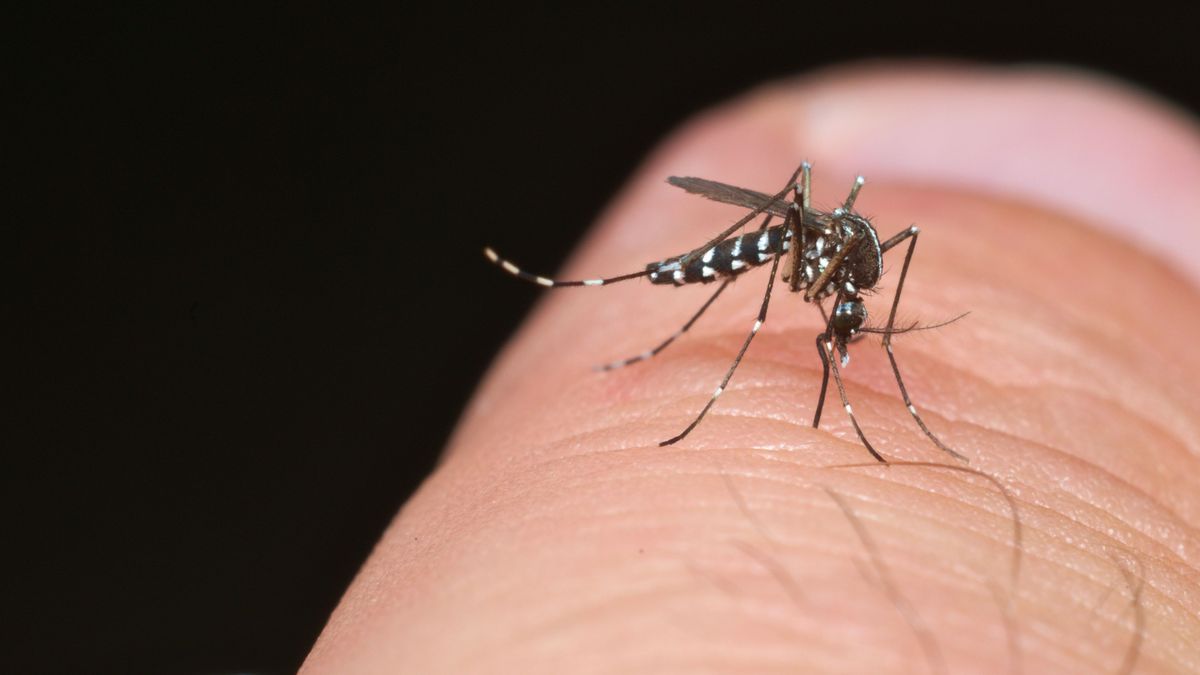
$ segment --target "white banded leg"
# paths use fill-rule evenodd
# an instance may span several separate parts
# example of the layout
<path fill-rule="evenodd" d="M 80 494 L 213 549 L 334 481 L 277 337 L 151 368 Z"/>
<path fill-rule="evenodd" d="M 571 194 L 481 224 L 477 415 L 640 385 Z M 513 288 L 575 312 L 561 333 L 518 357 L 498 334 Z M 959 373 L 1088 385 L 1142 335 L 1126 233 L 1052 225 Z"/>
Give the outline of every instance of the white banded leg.
<path fill-rule="evenodd" d="M 655 347 L 635 356 L 598 366 L 596 370 L 605 371 L 617 369 L 655 356 L 689 330 L 692 326 L 714 302 L 733 280 L 727 279 L 720 284 L 716 291 L 682 327 L 661 343 Z"/>
<path fill-rule="evenodd" d="M 927 426 L 913 404 L 903 381 L 891 344 L 895 320 L 904 283 L 919 234 L 919 228 L 913 226 L 888 240 L 885 245 L 890 248 L 909 238 L 909 244 L 899 277 L 887 325 L 884 331 L 883 344 L 886 350 L 897 383 L 904 402 L 910 414 L 924 433 L 939 449 L 964 462 L 969 462 L 969 459 L 944 444 Z"/>
<path fill-rule="evenodd" d="M 510 261 L 501 257 L 491 247 L 485 247 L 484 253 L 487 258 L 510 274 L 524 280 L 547 287 L 586 286 L 600 286 L 636 278 L 648 276 L 651 270 L 646 270 L 612 277 L 581 280 L 558 280 L 534 274 L 521 269 Z"/>
<path fill-rule="evenodd" d="M 882 463 L 887 464 L 887 460 L 875 450 L 866 438 L 854 414 L 848 399 L 837 362 L 832 339 L 826 334 L 818 337 L 817 346 L 827 373 L 831 369 L 843 405 L 857 435 L 864 446 L 873 457 Z M 822 402 L 824 398 L 824 392 L 827 376 L 822 388 Z M 813 426 L 816 426 L 816 419 Z"/>
<path fill-rule="evenodd" d="M 696 418 L 681 433 L 670 439 L 660 442 L 660 446 L 672 445 L 686 437 L 700 422 L 715 403 L 727 386 L 754 337 L 765 322 L 770 299 L 782 252 L 782 243 L 784 239 L 780 238 L 780 251 L 776 251 L 768 279 L 768 282 L 761 307 L 756 320 L 729 369 L 709 400 Z"/>

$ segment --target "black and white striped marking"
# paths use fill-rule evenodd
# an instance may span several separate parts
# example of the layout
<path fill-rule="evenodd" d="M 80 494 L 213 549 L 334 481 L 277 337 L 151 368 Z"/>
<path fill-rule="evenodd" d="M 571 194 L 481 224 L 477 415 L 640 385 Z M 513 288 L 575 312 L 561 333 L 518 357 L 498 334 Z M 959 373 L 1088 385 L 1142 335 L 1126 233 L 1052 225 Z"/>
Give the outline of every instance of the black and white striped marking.
<path fill-rule="evenodd" d="M 484 252 L 487 258 L 513 276 L 547 287 L 590 286 L 601 286 L 640 277 L 647 276 L 647 272 L 639 272 L 621 275 L 615 277 L 578 280 L 556 280 L 524 271 L 512 262 L 499 256 L 491 247 L 485 247 Z"/>

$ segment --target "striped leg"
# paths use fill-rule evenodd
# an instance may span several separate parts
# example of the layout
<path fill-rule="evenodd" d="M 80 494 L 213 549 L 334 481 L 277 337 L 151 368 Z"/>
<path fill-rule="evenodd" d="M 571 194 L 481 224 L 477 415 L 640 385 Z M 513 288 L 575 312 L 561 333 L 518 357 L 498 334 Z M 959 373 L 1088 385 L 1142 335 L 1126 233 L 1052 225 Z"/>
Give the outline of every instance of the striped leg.
<path fill-rule="evenodd" d="M 884 331 L 883 344 L 886 350 L 897 383 L 908 411 L 924 433 L 939 449 L 964 462 L 969 462 L 968 458 L 948 447 L 928 428 L 911 401 L 897 364 L 891 342 L 893 335 L 894 324 L 904 283 L 920 230 L 914 225 L 903 232 L 891 238 L 881 247 L 886 246 L 883 250 L 893 247 L 906 239 L 910 240 L 898 281 L 887 325 Z"/>
<path fill-rule="evenodd" d="M 686 323 L 676 332 L 657 346 L 638 355 L 599 366 L 595 369 L 601 371 L 608 371 L 624 367 L 651 358 L 659 353 L 690 329 L 690 328 L 703 314 L 732 281 L 732 279 L 725 279 L 714 293 Z M 768 213 L 760 225 L 757 231 L 762 232 L 767 230 L 774 216 Z"/>
<path fill-rule="evenodd" d="M 717 298 L 726 288 L 731 283 L 732 279 L 727 279 L 721 283 L 715 292 L 683 326 L 668 338 L 657 346 L 638 355 L 599 366 L 595 369 L 602 371 L 609 371 L 630 365 L 637 362 L 651 358 L 659 353 L 690 329 L 690 328 L 714 302 Z"/>
<path fill-rule="evenodd" d="M 846 393 L 834 352 L 834 346 L 828 335 L 818 336 L 817 345 L 827 374 L 831 369 L 843 405 L 861 442 L 871 455 L 880 462 L 884 464 L 888 463 L 886 459 L 876 451 L 866 438 L 859 425 L 854 415 Z M 822 387 L 822 401 L 827 379 L 827 375 Z"/>
<path fill-rule="evenodd" d="M 586 286 L 600 286 L 636 278 L 649 276 L 651 270 L 646 270 L 620 275 L 613 277 L 582 280 L 557 280 L 530 273 L 521 269 L 510 261 L 500 257 L 491 247 L 485 247 L 484 254 L 490 260 L 512 275 L 524 280 L 547 287 Z"/>
<path fill-rule="evenodd" d="M 765 321 L 775 278 L 782 255 L 782 244 L 784 240 L 780 238 L 780 249 L 776 251 L 770 272 L 765 293 L 757 318 L 737 355 L 722 381 L 694 421 L 677 436 L 659 443 L 660 446 L 671 445 L 683 439 L 697 426 L 724 391 L 753 339 Z"/>

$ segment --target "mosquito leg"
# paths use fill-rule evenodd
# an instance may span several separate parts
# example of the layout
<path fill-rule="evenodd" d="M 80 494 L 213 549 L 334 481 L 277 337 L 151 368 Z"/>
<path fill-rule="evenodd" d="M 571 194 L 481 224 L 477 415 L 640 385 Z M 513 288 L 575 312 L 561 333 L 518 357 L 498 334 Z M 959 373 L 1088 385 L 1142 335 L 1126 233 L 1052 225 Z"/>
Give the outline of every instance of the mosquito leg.
<path fill-rule="evenodd" d="M 508 260 L 501 257 L 490 247 L 485 247 L 484 253 L 487 258 L 510 274 L 524 280 L 547 287 L 582 286 L 600 286 L 636 278 L 648 276 L 652 270 L 648 269 L 637 272 L 625 274 L 613 277 L 582 280 L 557 280 L 530 273 L 520 268 Z"/>
<path fill-rule="evenodd" d="M 856 177 L 854 184 L 841 209 L 846 213 L 850 213 L 860 191 L 865 182 L 865 178 L 861 175 Z"/>
<path fill-rule="evenodd" d="M 659 443 L 660 446 L 671 445 L 683 439 L 697 426 L 724 391 L 753 339 L 766 320 L 767 312 L 775 278 L 782 255 L 782 243 L 780 243 L 780 249 L 776 251 L 768 279 L 768 282 L 757 318 L 729 369 L 709 400 L 696 418 L 677 436 Z"/>
<path fill-rule="evenodd" d="M 816 344 L 823 368 L 822 382 L 817 405 L 815 411 L 812 426 L 818 428 L 827 394 L 830 371 L 829 363 L 824 348 L 824 344 L 832 333 L 831 318 L 825 318 L 825 331 L 816 337 Z M 823 317 L 825 317 L 823 306 L 817 302 Z M 840 295 L 834 301 L 840 300 Z"/>
<path fill-rule="evenodd" d="M 888 464 L 887 460 L 880 455 L 867 440 L 858 423 L 850 405 L 840 373 L 833 350 L 833 344 L 827 338 L 823 343 L 819 343 L 823 358 L 826 367 L 832 370 L 835 382 L 843 405 L 861 442 L 871 455 L 883 464 Z"/>
<path fill-rule="evenodd" d="M 821 360 L 823 371 L 821 387 L 812 425 L 814 429 L 819 428 L 819 424 L 823 409 L 827 393 L 830 371 L 828 359 L 824 348 L 824 344 L 828 339 L 828 332 L 817 335 L 816 344 Z"/>
<path fill-rule="evenodd" d="M 614 277 L 579 280 L 558 280 L 525 271 L 512 262 L 502 257 L 493 249 L 489 246 L 484 248 L 484 253 L 487 258 L 510 274 L 524 280 L 546 287 L 589 286 L 601 286 L 636 278 L 648 276 L 653 270 L 647 269 L 642 271 L 620 275 Z M 741 220 L 734 229 L 742 226 L 762 210 L 758 210 Z M 769 213 L 760 226 L 759 230 L 765 230 L 774 216 Z M 707 249 L 725 239 L 723 237 L 704 247 Z M 695 252 L 687 255 L 694 255 Z"/>
<path fill-rule="evenodd" d="M 811 165 L 805 160 L 801 166 L 803 195 L 802 206 L 806 211 L 811 208 L 810 200 L 811 194 Z"/>
<path fill-rule="evenodd" d="M 908 239 L 909 243 L 899 277 L 887 325 L 884 331 L 883 345 L 886 350 L 897 383 L 908 411 L 924 433 L 939 449 L 964 462 L 969 462 L 968 458 L 950 448 L 941 441 L 927 426 L 913 404 L 903 381 L 891 344 L 895 320 L 903 287 L 920 230 L 915 226 L 911 227 L 890 239 L 881 248 L 886 250 Z"/>
<path fill-rule="evenodd" d="M 795 184 L 793 201 L 789 210 L 789 219 L 791 223 L 792 241 L 789 259 L 784 278 L 789 282 L 789 288 L 793 293 L 799 290 L 801 282 L 800 269 L 804 262 L 804 256 L 808 248 L 807 227 L 805 220 L 805 216 L 809 199 L 808 190 L 811 183 L 811 166 L 805 161 L 801 166 L 802 176 L 802 184 Z"/>
<path fill-rule="evenodd" d="M 609 371 L 630 365 L 634 363 L 648 359 L 656 355 L 689 330 L 692 326 L 714 302 L 732 281 L 730 278 L 721 283 L 715 292 L 683 326 L 668 338 L 657 346 L 638 355 L 599 366 L 595 369 L 603 371 Z"/>
<path fill-rule="evenodd" d="M 919 233 L 919 229 L 914 225 L 888 239 L 880 245 L 881 253 L 884 253 L 897 245 Z"/>

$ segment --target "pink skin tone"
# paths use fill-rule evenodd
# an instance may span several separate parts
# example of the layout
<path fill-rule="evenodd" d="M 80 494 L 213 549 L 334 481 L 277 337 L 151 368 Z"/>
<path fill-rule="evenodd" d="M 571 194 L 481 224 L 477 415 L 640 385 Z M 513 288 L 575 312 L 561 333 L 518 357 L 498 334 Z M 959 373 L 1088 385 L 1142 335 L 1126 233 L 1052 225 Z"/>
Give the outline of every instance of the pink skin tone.
<path fill-rule="evenodd" d="M 654 360 L 602 375 L 590 367 L 642 351 L 680 326 L 714 289 L 653 287 L 641 280 L 610 287 L 552 290 L 497 360 L 468 408 L 440 466 L 397 516 L 332 616 L 302 673 L 1080 672 L 1200 673 L 1200 326 L 1200 197 L 1200 131 L 1184 115 L 1119 84 L 1065 71 L 874 65 L 832 71 L 759 90 L 690 122 L 652 156 L 602 218 L 562 276 L 580 278 L 631 271 L 658 257 L 684 252 L 739 216 L 738 210 L 689 196 L 662 183 L 666 175 L 696 175 L 775 192 L 801 158 L 814 163 L 814 202 L 830 208 L 843 198 L 857 172 L 869 178 L 856 206 L 887 237 L 916 222 L 922 231 L 901 303 L 900 319 L 933 322 L 972 312 L 950 327 L 895 338 L 896 354 L 915 403 L 935 433 L 1008 489 L 1022 521 L 1020 569 L 1014 580 L 1013 514 L 994 484 L 966 473 L 920 466 L 827 468 L 868 461 L 832 388 L 821 430 L 809 426 L 821 373 L 812 338 L 820 329 L 817 311 L 777 285 L 768 318 L 729 387 L 705 421 L 679 446 L 656 447 L 685 426 L 706 402 L 754 320 L 767 272 L 741 277 L 694 328 Z M 858 420 L 879 451 L 894 460 L 953 463 L 922 436 L 903 406 L 877 336 L 851 346 L 853 361 L 844 374 Z M 888 254 L 879 293 L 867 298 L 872 324 L 884 323 L 904 251 Z"/>

